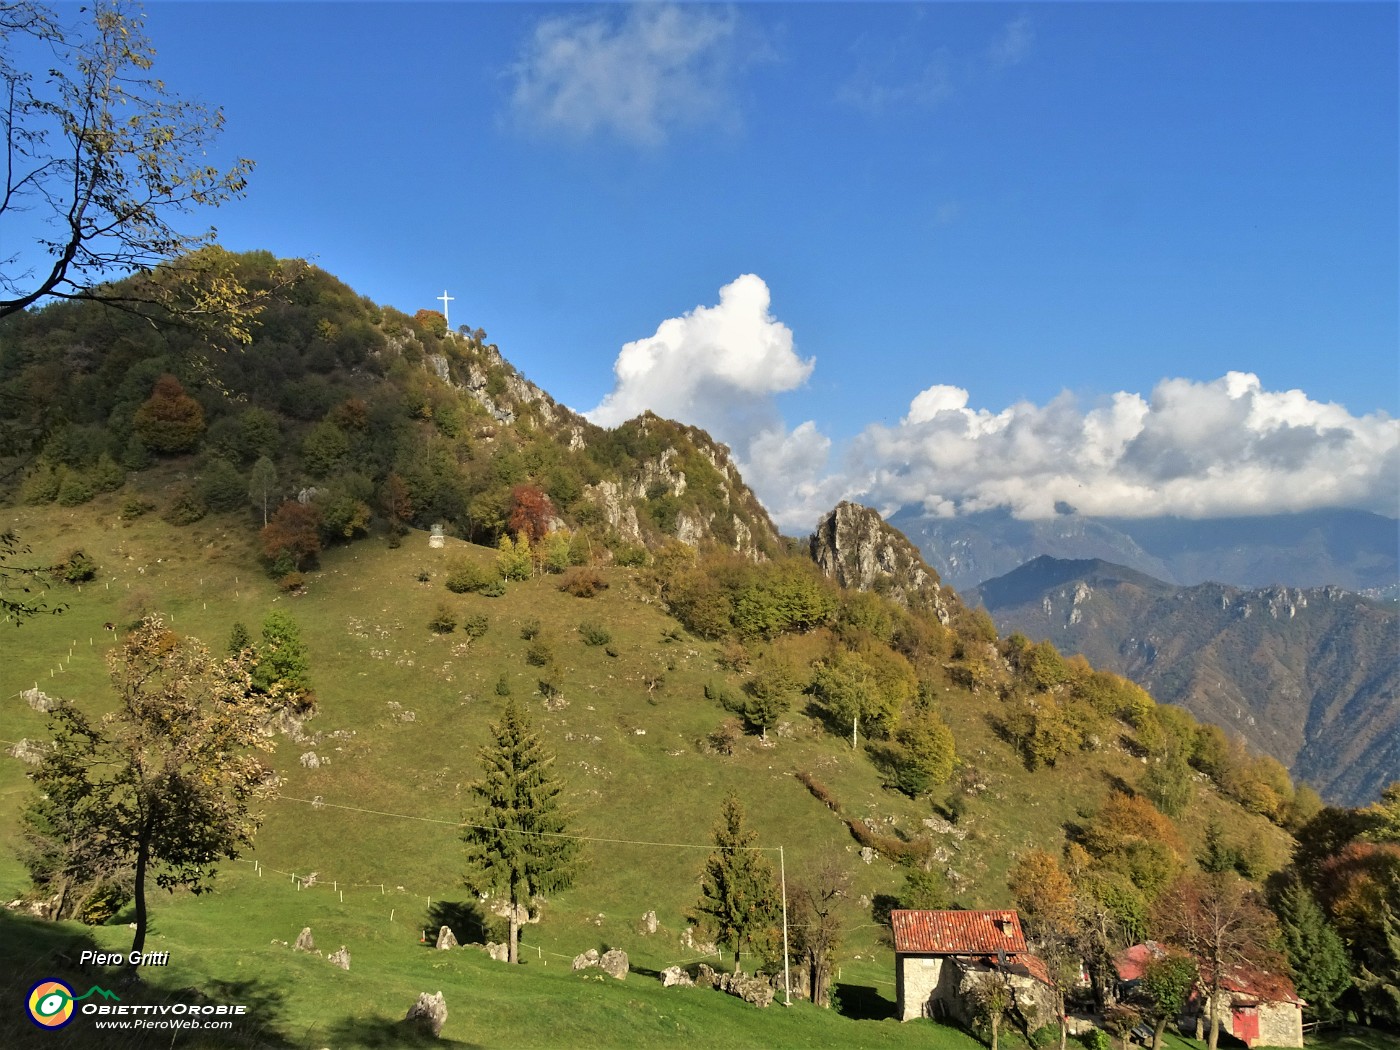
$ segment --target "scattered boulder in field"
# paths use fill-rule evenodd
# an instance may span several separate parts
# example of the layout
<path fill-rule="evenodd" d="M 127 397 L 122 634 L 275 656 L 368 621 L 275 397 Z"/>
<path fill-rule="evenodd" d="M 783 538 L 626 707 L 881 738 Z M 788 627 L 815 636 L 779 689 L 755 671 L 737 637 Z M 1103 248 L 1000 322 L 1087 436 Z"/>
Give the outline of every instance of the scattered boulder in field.
<path fill-rule="evenodd" d="M 619 949 L 611 949 L 603 954 L 597 964 L 600 968 L 610 976 L 619 980 L 625 979 L 629 971 L 629 962 L 627 954 Z"/>
<path fill-rule="evenodd" d="M 404 1021 L 425 1035 L 439 1036 L 447 1018 L 447 1009 L 443 993 L 439 990 L 434 996 L 423 992 L 409 1009 Z"/>
<path fill-rule="evenodd" d="M 590 949 L 574 958 L 572 967 L 575 971 L 596 966 L 599 964 L 600 955 L 596 949 Z"/>
<path fill-rule="evenodd" d="M 341 945 L 339 951 L 327 957 L 327 961 L 340 968 L 347 971 L 350 969 L 350 955 L 345 945 Z"/>
<path fill-rule="evenodd" d="M 662 971 L 661 978 L 664 987 L 693 987 L 696 982 L 687 971 L 679 966 L 672 966 Z"/>
<path fill-rule="evenodd" d="M 648 935 L 653 935 L 657 933 L 659 926 L 659 922 L 655 910 L 650 910 L 643 916 L 641 927 L 644 933 Z"/>
<path fill-rule="evenodd" d="M 494 960 L 502 962 L 509 962 L 509 945 L 505 943 L 487 942 L 483 950 Z"/>
<path fill-rule="evenodd" d="M 312 952 L 316 949 L 310 926 L 302 929 L 295 942 L 294 947 L 296 951 Z"/>
<path fill-rule="evenodd" d="M 459 947 L 458 941 L 449 926 L 443 924 L 440 928 L 435 947 L 439 950 L 446 950 Z"/>

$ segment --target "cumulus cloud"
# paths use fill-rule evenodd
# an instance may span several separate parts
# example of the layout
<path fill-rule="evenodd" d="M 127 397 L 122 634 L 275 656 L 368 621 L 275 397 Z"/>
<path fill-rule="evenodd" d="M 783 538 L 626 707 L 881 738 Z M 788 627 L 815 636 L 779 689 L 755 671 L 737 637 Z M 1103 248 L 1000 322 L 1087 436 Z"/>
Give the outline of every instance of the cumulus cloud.
<path fill-rule="evenodd" d="M 770 314 L 771 296 L 766 283 L 756 275 L 746 273 L 720 289 L 718 305 L 697 307 L 680 317 L 663 321 L 652 336 L 623 345 L 615 364 L 616 388 L 586 416 L 598 424 L 611 427 L 648 409 L 727 436 L 720 439 L 744 442 L 773 425 L 776 415 L 771 396 L 805 384 L 816 362 L 797 355 L 792 331 Z"/>
<path fill-rule="evenodd" d="M 583 14 L 548 17 L 538 23 L 510 72 L 513 81 L 512 106 L 516 116 L 529 126 L 582 138 L 605 132 L 638 144 L 658 145 L 675 126 L 725 119 L 730 103 L 728 83 L 738 22 L 734 13 L 707 7 L 641 3 Z"/>
<path fill-rule="evenodd" d="M 1234 371 L 1211 381 L 1165 378 L 1147 395 L 1122 391 L 1084 405 L 1068 391 L 1040 406 L 1025 400 L 997 411 L 972 406 L 969 390 L 947 384 L 933 384 L 913 395 L 906 413 L 895 425 L 870 424 L 841 450 L 810 419 L 789 430 L 778 409 L 777 396 L 801 387 L 813 372 L 816 360 L 799 356 L 791 329 L 773 316 L 769 289 L 760 277 L 748 273 L 720 289 L 719 302 L 662 322 L 653 335 L 624 345 L 615 363 L 616 387 L 586 416 L 608 427 L 648 410 L 703 428 L 729 447 L 746 480 L 784 531 L 801 534 L 842 498 L 858 499 L 889 513 L 902 506 L 921 505 L 928 513 L 947 516 L 1002 507 L 1027 519 L 1052 517 L 1068 506 L 1085 515 L 1136 517 L 1164 515 L 1204 518 L 1351 506 L 1394 515 L 1400 502 L 1400 422 L 1381 412 L 1359 416 L 1298 390 L 1268 391 L 1256 374 Z"/>
<path fill-rule="evenodd" d="M 1005 507 L 1024 518 L 1052 517 L 1059 502 L 1087 515 L 1203 517 L 1293 511 L 1332 506 L 1364 507 L 1393 515 L 1400 496 L 1400 423 L 1383 413 L 1355 417 L 1341 406 L 1314 401 L 1301 391 L 1269 392 L 1254 374 L 1234 372 L 1209 382 L 1175 378 L 1161 381 L 1148 398 L 1123 391 L 1087 409 L 1066 393 L 1043 406 L 1022 402 L 998 412 L 968 408 L 969 393 L 957 387 L 932 386 L 916 395 L 897 427 L 869 426 L 855 441 L 848 470 L 853 489 L 886 508 L 921 503 L 930 513 L 947 514 Z"/>

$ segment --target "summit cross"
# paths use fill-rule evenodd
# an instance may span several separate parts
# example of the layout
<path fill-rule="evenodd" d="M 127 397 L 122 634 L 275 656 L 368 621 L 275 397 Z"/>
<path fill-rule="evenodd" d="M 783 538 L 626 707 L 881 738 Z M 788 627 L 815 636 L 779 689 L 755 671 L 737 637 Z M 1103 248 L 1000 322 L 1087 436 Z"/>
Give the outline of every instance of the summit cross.
<path fill-rule="evenodd" d="M 449 334 L 451 330 L 448 319 L 448 303 L 456 299 L 447 294 L 445 289 L 443 295 L 437 298 L 444 303 L 444 319 L 447 324 Z"/>

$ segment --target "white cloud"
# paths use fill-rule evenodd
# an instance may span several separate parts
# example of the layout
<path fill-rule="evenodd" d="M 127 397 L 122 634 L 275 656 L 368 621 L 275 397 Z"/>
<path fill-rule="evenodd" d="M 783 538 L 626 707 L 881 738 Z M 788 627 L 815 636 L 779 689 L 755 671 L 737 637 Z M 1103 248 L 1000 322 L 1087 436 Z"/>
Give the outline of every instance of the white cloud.
<path fill-rule="evenodd" d="M 511 103 L 517 116 L 529 126 L 582 138 L 605 132 L 645 146 L 659 144 L 675 126 L 725 119 L 730 105 L 728 82 L 738 21 L 734 13 L 707 7 L 640 2 L 623 8 L 605 8 L 591 14 L 548 17 L 539 22 L 510 73 L 515 83 Z"/>
<path fill-rule="evenodd" d="M 623 345 L 615 364 L 616 387 L 586 416 L 600 425 L 613 426 L 646 410 L 705 428 L 741 451 L 740 446 L 761 431 L 771 428 L 776 415 L 771 396 L 798 387 L 807 381 L 816 361 L 797 356 L 791 330 L 771 315 L 769 288 L 760 277 L 746 273 L 720 289 L 718 305 L 697 307 L 680 317 L 663 321 L 652 336 Z"/>
<path fill-rule="evenodd" d="M 933 386 L 916 395 L 905 418 L 895 427 L 870 426 L 856 439 L 849 471 L 853 490 L 862 490 L 869 501 L 888 507 L 921 502 L 932 514 L 1006 507 L 1025 519 L 1052 516 L 1059 501 L 1090 515 L 1143 516 L 1166 514 L 1199 517 L 1292 511 L 1332 506 L 1364 507 L 1393 515 L 1400 495 L 1400 422 L 1380 413 L 1357 417 L 1337 405 L 1314 401 L 1301 391 L 1268 392 L 1254 374 L 1232 372 L 1212 382 L 1163 379 L 1147 399 L 1124 391 L 1086 410 L 1068 393 L 1042 406 L 1022 402 L 996 413 L 968 408 L 968 392 L 955 387 Z"/>
<path fill-rule="evenodd" d="M 613 426 L 646 410 L 703 428 L 730 448 L 745 478 L 783 530 L 801 535 L 842 498 L 856 498 L 888 513 L 911 503 L 943 517 L 1004 506 L 1021 518 L 1050 518 L 1063 503 L 1086 515 L 1135 517 L 1165 515 L 1203 518 L 1353 506 L 1393 515 L 1400 503 L 1400 422 L 1381 412 L 1356 417 L 1339 405 L 1313 400 L 1300 390 L 1271 391 L 1252 373 L 1232 372 L 1212 381 L 1165 378 L 1146 396 L 1122 391 L 1085 406 L 1067 391 L 1042 406 L 1023 401 L 997 411 L 972 407 L 967 389 L 936 383 L 914 394 L 904 417 L 894 426 L 870 424 L 842 451 L 811 420 L 788 430 L 777 408 L 776 396 L 804 385 L 816 363 L 797 354 L 792 331 L 772 315 L 769 289 L 760 277 L 748 273 L 720 289 L 719 302 L 662 322 L 653 336 L 626 344 L 616 358 L 616 388 L 587 416 L 600 425 Z"/>
<path fill-rule="evenodd" d="M 1030 16 L 1022 15 L 1007 24 L 987 52 L 987 60 L 993 68 L 1005 68 L 1019 63 L 1027 57 L 1033 44 L 1034 35 Z"/>

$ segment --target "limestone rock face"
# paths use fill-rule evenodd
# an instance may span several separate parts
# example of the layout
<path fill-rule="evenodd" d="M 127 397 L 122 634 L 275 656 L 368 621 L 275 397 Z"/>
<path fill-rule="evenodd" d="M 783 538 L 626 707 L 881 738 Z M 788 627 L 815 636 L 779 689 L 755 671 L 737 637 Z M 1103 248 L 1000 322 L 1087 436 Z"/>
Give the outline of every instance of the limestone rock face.
<path fill-rule="evenodd" d="M 884 593 L 907 607 L 930 609 L 944 625 L 950 621 L 952 593 L 944 590 L 937 574 L 924 560 L 916 547 L 899 531 L 885 523 L 876 510 L 844 500 L 823 518 L 809 539 L 810 555 L 823 573 L 845 587 L 865 591 L 876 590 Z"/>
<path fill-rule="evenodd" d="M 421 993 L 418 999 L 406 1014 L 405 1021 L 427 1036 L 439 1037 L 448 1013 L 443 994 L 440 990 L 435 994 Z"/>

